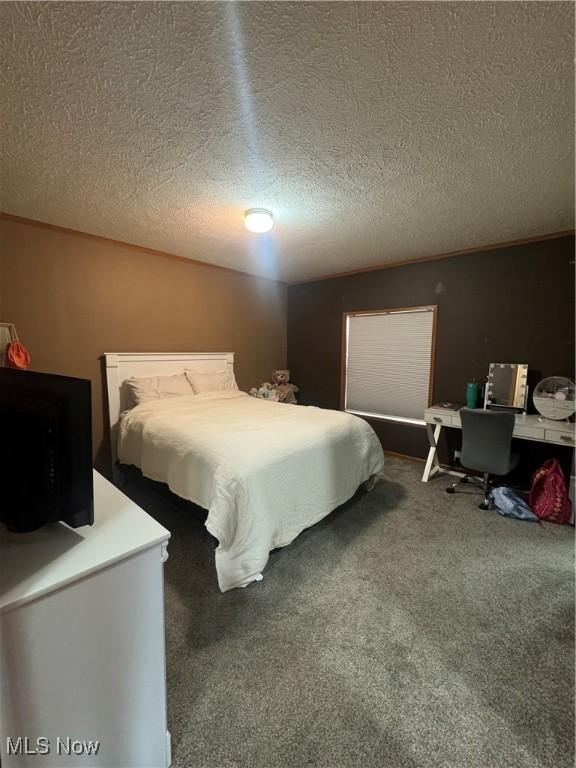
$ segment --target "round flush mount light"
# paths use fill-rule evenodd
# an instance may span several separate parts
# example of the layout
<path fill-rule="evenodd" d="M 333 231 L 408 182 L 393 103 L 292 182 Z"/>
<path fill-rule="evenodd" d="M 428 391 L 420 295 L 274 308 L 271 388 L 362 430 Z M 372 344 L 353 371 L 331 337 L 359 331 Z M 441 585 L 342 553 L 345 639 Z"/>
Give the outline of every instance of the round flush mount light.
<path fill-rule="evenodd" d="M 263 233 L 269 231 L 273 225 L 273 214 L 269 211 L 265 209 L 255 208 L 245 211 L 245 225 L 248 230 L 255 233 Z"/>

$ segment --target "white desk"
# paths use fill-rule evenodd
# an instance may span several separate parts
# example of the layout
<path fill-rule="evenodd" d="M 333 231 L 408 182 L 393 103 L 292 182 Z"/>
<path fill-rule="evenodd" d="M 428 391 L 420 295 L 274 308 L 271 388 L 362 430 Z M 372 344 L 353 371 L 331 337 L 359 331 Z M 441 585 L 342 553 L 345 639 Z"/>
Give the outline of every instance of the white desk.
<path fill-rule="evenodd" d="M 575 434 L 575 425 L 570 423 L 550 420 L 536 415 L 516 415 L 513 437 L 526 440 L 573 447 L 576 445 Z M 437 456 L 438 441 L 443 427 L 461 429 L 460 411 L 435 408 L 428 408 L 424 415 L 430 447 L 423 475 L 421 481 L 426 482 L 437 473 L 442 472 Z"/>
<path fill-rule="evenodd" d="M 170 742 L 166 719 L 163 568 L 170 533 L 95 471 L 94 476 L 94 526 L 74 529 L 58 522 L 30 533 L 14 534 L 0 526 L 0 760 L 4 768 L 79 768 L 143 767 L 166 768 L 170 763 Z M 99 741 L 98 753 L 76 752 L 71 742 Z M 8 753 L 7 737 L 18 748 Z"/>

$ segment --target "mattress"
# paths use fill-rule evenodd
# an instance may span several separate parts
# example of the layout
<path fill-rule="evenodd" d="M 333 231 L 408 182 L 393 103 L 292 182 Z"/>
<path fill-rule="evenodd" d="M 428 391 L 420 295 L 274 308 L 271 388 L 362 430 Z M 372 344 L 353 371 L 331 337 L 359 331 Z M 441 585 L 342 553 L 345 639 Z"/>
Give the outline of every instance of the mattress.
<path fill-rule="evenodd" d="M 174 493 L 207 509 L 206 527 L 218 541 L 215 556 L 219 587 L 224 591 L 261 579 L 271 550 L 288 544 L 302 531 L 320 520 L 353 495 L 360 484 L 384 469 L 384 455 L 379 441 L 368 423 L 356 416 L 338 411 L 263 401 L 236 390 L 170 398 L 139 405 L 123 415 L 120 424 L 118 449 L 120 462 L 138 467 L 149 478 L 166 483 Z"/>

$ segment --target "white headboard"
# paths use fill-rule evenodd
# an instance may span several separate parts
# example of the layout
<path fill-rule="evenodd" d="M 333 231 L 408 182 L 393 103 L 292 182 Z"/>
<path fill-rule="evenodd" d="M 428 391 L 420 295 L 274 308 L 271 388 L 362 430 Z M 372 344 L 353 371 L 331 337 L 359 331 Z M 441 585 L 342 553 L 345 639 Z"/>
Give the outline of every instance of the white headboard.
<path fill-rule="evenodd" d="M 229 367 L 233 372 L 234 360 L 234 353 L 104 353 L 105 359 L 112 460 L 114 470 L 117 458 L 117 431 L 120 414 L 132 405 L 128 398 L 128 393 L 124 383 L 129 377 L 145 377 L 181 374 L 187 369 L 202 372 L 218 371 Z"/>

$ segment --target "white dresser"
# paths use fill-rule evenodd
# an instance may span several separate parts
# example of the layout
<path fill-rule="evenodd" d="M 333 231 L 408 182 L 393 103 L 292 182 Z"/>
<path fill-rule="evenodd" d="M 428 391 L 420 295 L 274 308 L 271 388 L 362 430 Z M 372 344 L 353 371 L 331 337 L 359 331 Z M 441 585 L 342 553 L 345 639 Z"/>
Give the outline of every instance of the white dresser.
<path fill-rule="evenodd" d="M 166 717 L 163 568 L 170 533 L 95 471 L 94 476 L 95 524 L 74 530 L 59 522 L 32 533 L 12 534 L 0 527 L 0 752 L 2 768 L 86 766 L 134 768 L 165 768 L 170 765 L 170 742 Z"/>

